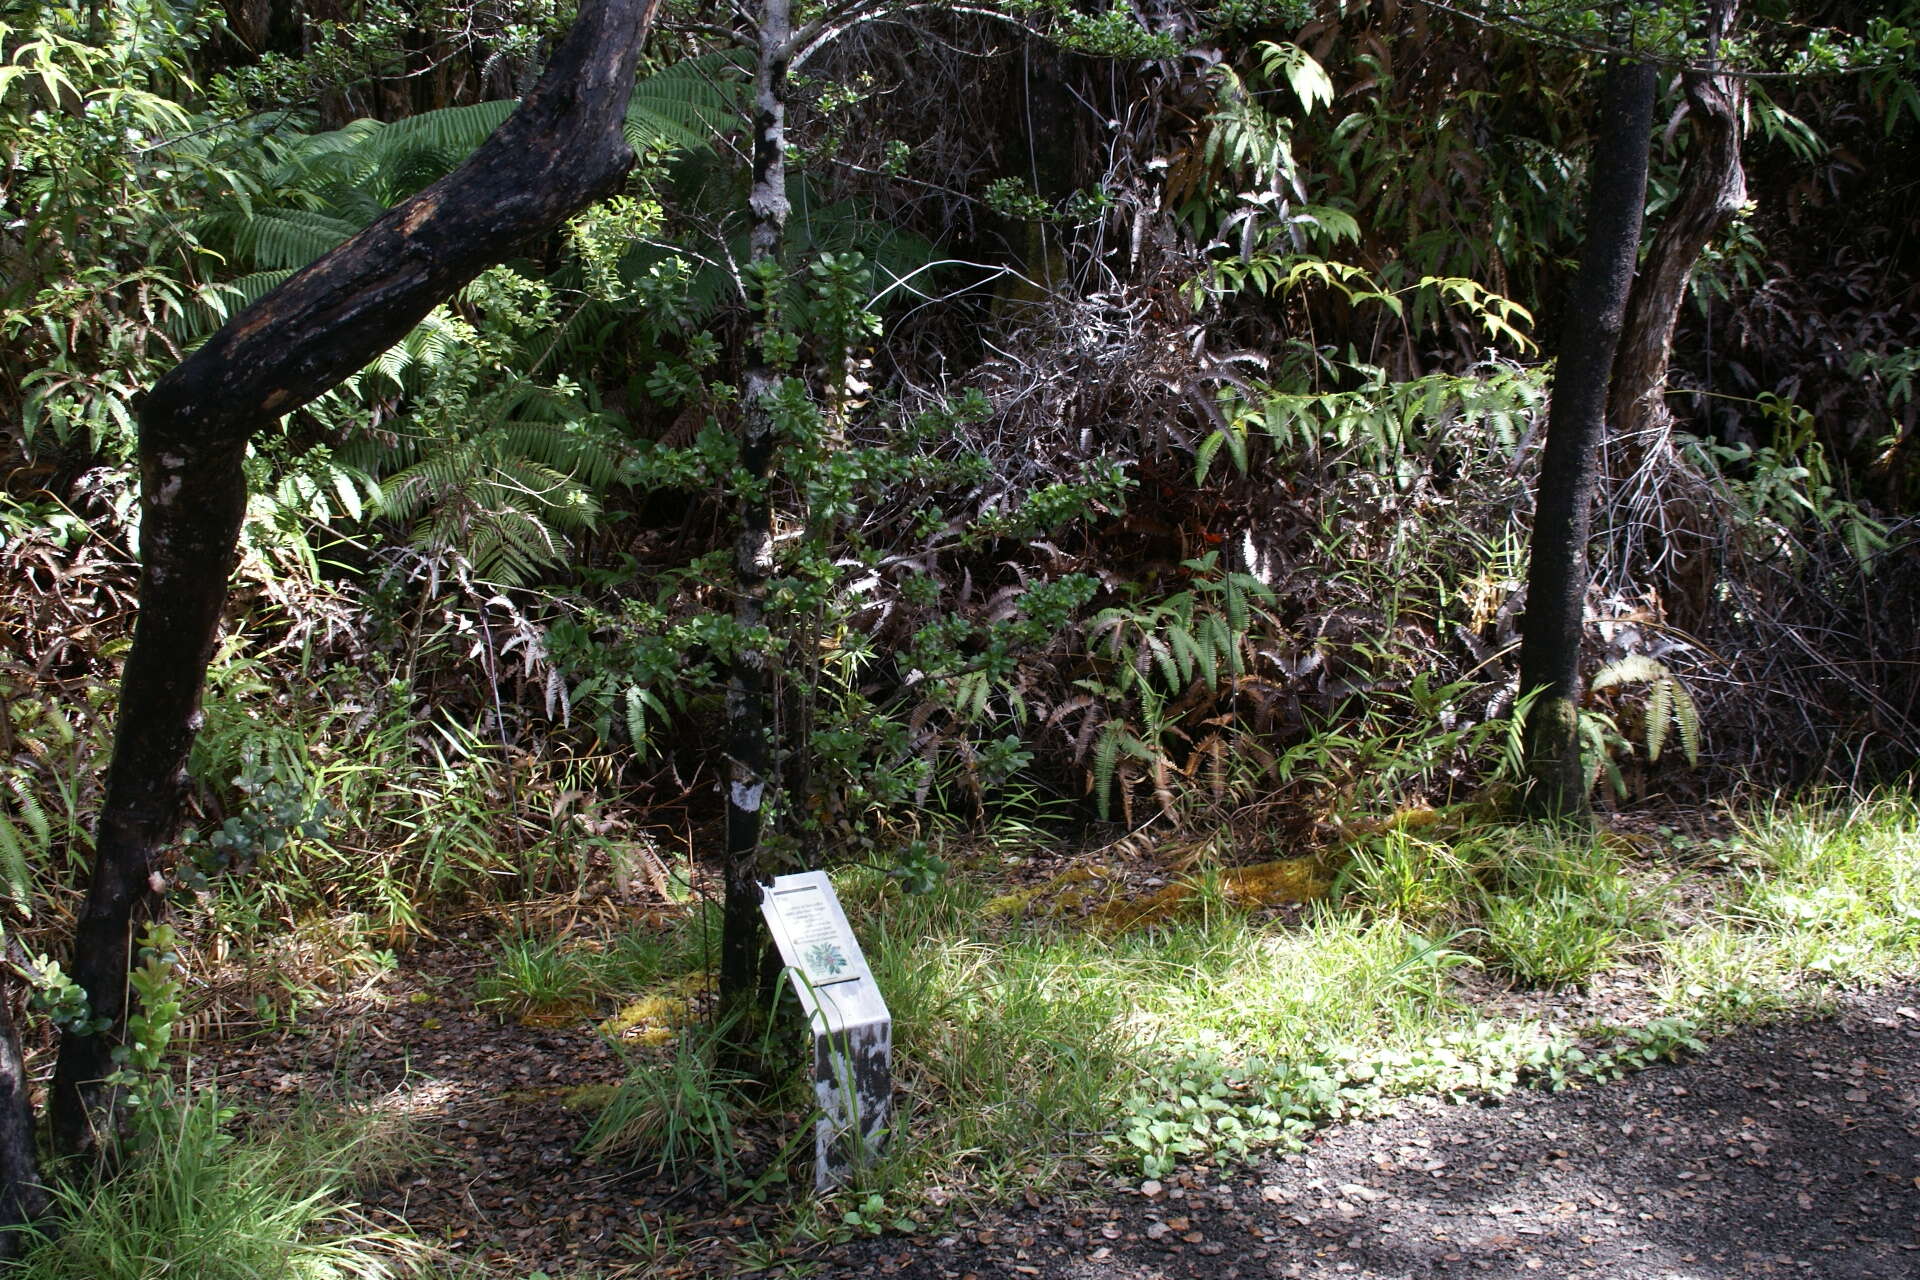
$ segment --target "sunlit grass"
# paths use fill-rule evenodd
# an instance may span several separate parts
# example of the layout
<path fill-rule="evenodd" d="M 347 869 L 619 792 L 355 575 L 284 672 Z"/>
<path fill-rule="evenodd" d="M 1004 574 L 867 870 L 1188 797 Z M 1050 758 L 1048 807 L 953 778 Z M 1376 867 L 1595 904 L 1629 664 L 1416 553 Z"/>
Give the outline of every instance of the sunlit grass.
<path fill-rule="evenodd" d="M 1284 1141 L 1288 1127 L 1363 1111 L 1396 1094 L 1499 1092 L 1531 1076 L 1558 1085 L 1605 1077 L 1683 1049 L 1697 1026 L 1714 1027 L 1819 1005 L 1833 985 L 1913 973 L 1920 948 L 1920 812 L 1903 796 L 1841 804 L 1781 807 L 1754 819 L 1739 845 L 1743 865 L 1714 918 L 1679 929 L 1668 924 L 1670 865 L 1631 865 L 1625 842 L 1524 827 L 1487 827 L 1447 836 L 1393 832 L 1360 848 L 1334 896 L 1291 926 L 1260 920 L 1212 898 L 1197 918 L 1113 937 L 1068 921 L 996 919 L 979 908 L 1004 886 L 956 877 L 927 897 L 904 897 L 877 876 L 842 875 L 893 1014 L 911 1136 L 889 1172 L 896 1183 L 1000 1190 L 1055 1178 L 1070 1162 L 1123 1163 L 1132 1155 L 1115 1138 L 1140 1117 L 1202 1134 L 1192 1149 L 1218 1152 L 1221 1124 L 1280 1114 L 1261 1142 Z M 1576 1041 L 1537 1018 L 1488 1020 L 1456 978 L 1471 968 L 1519 986 L 1582 984 L 1631 960 L 1650 960 L 1662 1021 L 1617 1040 Z M 1188 1096 L 1201 1087 L 1217 1092 L 1211 1105 Z"/>
<path fill-rule="evenodd" d="M 1871 796 L 1777 804 L 1750 816 L 1732 852 L 1739 867 L 1736 881 L 1712 919 L 1676 936 L 1663 947 L 1658 992 L 1668 1007 L 1718 1021 L 1748 1020 L 1814 1002 L 1833 984 L 1877 982 L 1920 974 L 1920 806 L 1910 794 L 1888 790 Z"/>

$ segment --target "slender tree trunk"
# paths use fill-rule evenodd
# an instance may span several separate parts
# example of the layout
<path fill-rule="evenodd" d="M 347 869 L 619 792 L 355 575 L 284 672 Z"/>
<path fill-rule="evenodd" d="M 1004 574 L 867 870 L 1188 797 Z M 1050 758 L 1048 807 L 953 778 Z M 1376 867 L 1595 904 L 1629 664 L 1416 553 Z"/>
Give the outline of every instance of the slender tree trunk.
<path fill-rule="evenodd" d="M 63 1037 L 52 1092 L 54 1140 L 64 1153 L 92 1153 L 112 1131 L 114 1050 L 124 1036 L 131 943 L 140 922 L 161 912 L 167 867 L 161 854 L 176 830 L 205 670 L 213 648 L 246 501 L 241 463 L 253 434 L 342 381 L 402 336 L 440 302 L 483 271 L 616 187 L 633 160 L 622 130 L 637 59 L 659 0 L 585 0 L 570 33 L 526 101 L 462 167 L 397 207 L 226 324 L 201 349 L 158 382 L 139 409 L 142 494 L 140 613 L 123 675 L 114 748 L 88 892 L 76 929 L 71 971 L 106 1030 Z"/>
<path fill-rule="evenodd" d="M 749 334 L 742 400 L 741 463 L 747 481 L 739 500 L 740 527 L 735 552 L 737 591 L 734 618 L 745 641 L 733 660 L 726 699 L 728 779 L 720 988 L 723 1022 L 736 1064 L 750 1067 L 750 1043 L 758 1005 L 761 945 L 759 844 L 763 812 L 773 781 L 768 722 L 768 651 L 752 639 L 764 626 L 767 583 L 773 568 L 772 508 L 767 485 L 775 444 L 770 402 L 781 381 L 765 352 L 765 339 L 778 322 L 777 301 L 782 281 L 761 274 L 780 264 L 787 215 L 785 118 L 791 38 L 790 0 L 762 0 L 757 22 L 749 281 L 750 305 L 759 308 Z"/>
<path fill-rule="evenodd" d="M 1674 331 L 1688 281 L 1703 249 L 1728 225 L 1746 201 L 1746 188 L 1740 150 L 1740 118 L 1745 96 L 1745 80 L 1722 73 L 1714 62 L 1720 44 L 1730 33 L 1738 14 L 1738 0 L 1712 0 L 1708 14 L 1709 66 L 1684 72 L 1692 146 L 1681 176 L 1681 194 L 1654 237 L 1633 288 L 1609 396 L 1609 413 L 1616 434 L 1636 462 L 1658 452 L 1672 422 L 1663 400 Z"/>
<path fill-rule="evenodd" d="M 1523 805 L 1531 815 L 1555 819 L 1584 817 L 1588 811 L 1588 779 L 1581 763 L 1578 729 L 1579 671 L 1591 509 L 1597 482 L 1599 448 L 1605 436 L 1607 398 L 1635 265 L 1644 208 L 1655 71 L 1616 54 L 1606 69 L 1591 167 L 1586 238 L 1560 341 L 1530 547 L 1527 606 L 1521 627 L 1520 688 L 1535 695 L 1524 731 L 1529 786 Z"/>
<path fill-rule="evenodd" d="M 39 1175 L 33 1110 L 15 1022 L 16 1003 L 25 993 L 10 956 L 0 959 L 0 1262 L 18 1257 L 23 1243 L 20 1228 L 40 1217 L 48 1199 Z"/>

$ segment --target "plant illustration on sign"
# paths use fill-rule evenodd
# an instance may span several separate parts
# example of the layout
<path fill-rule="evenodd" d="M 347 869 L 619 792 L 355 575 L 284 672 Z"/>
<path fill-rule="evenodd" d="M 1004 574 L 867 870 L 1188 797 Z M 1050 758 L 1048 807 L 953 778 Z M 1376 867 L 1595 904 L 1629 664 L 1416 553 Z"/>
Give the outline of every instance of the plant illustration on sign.
<path fill-rule="evenodd" d="M 821 942 L 809 947 L 805 954 L 805 960 L 810 971 L 835 977 L 849 966 L 849 959 L 837 943 Z"/>

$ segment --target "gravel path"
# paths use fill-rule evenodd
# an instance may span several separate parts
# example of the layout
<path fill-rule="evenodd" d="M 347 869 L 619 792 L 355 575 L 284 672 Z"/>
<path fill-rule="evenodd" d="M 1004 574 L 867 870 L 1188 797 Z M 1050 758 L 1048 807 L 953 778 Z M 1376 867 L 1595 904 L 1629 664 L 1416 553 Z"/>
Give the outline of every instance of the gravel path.
<path fill-rule="evenodd" d="M 869 1241 L 831 1254 L 819 1275 L 924 1278 L 1048 1277 L 1063 1280 L 1238 1280 L 1242 1277 L 1603 1277 L 1607 1280 L 1697 1280 L 1773 1276 L 1901 1280 L 1920 1276 L 1920 986 L 1846 996 L 1835 1016 L 1740 1033 L 1691 1063 L 1572 1093 L 1519 1093 L 1497 1106 L 1433 1108 L 1332 1131 L 1310 1151 L 1234 1172 L 1174 1179 L 1094 1205 L 1043 1204 L 988 1215 L 933 1241 Z"/>

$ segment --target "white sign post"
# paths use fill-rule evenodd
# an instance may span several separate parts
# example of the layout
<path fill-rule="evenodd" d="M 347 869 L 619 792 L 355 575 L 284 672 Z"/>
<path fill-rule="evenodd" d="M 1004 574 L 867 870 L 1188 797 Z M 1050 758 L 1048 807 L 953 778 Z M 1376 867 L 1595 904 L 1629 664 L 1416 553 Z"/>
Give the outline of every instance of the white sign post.
<path fill-rule="evenodd" d="M 815 1188 L 822 1190 L 845 1183 L 855 1168 L 870 1163 L 884 1142 L 891 1111 L 891 1018 L 825 872 L 814 871 L 776 877 L 762 895 L 762 910 L 813 1032 L 813 1085 L 821 1116 L 816 1126 Z"/>

